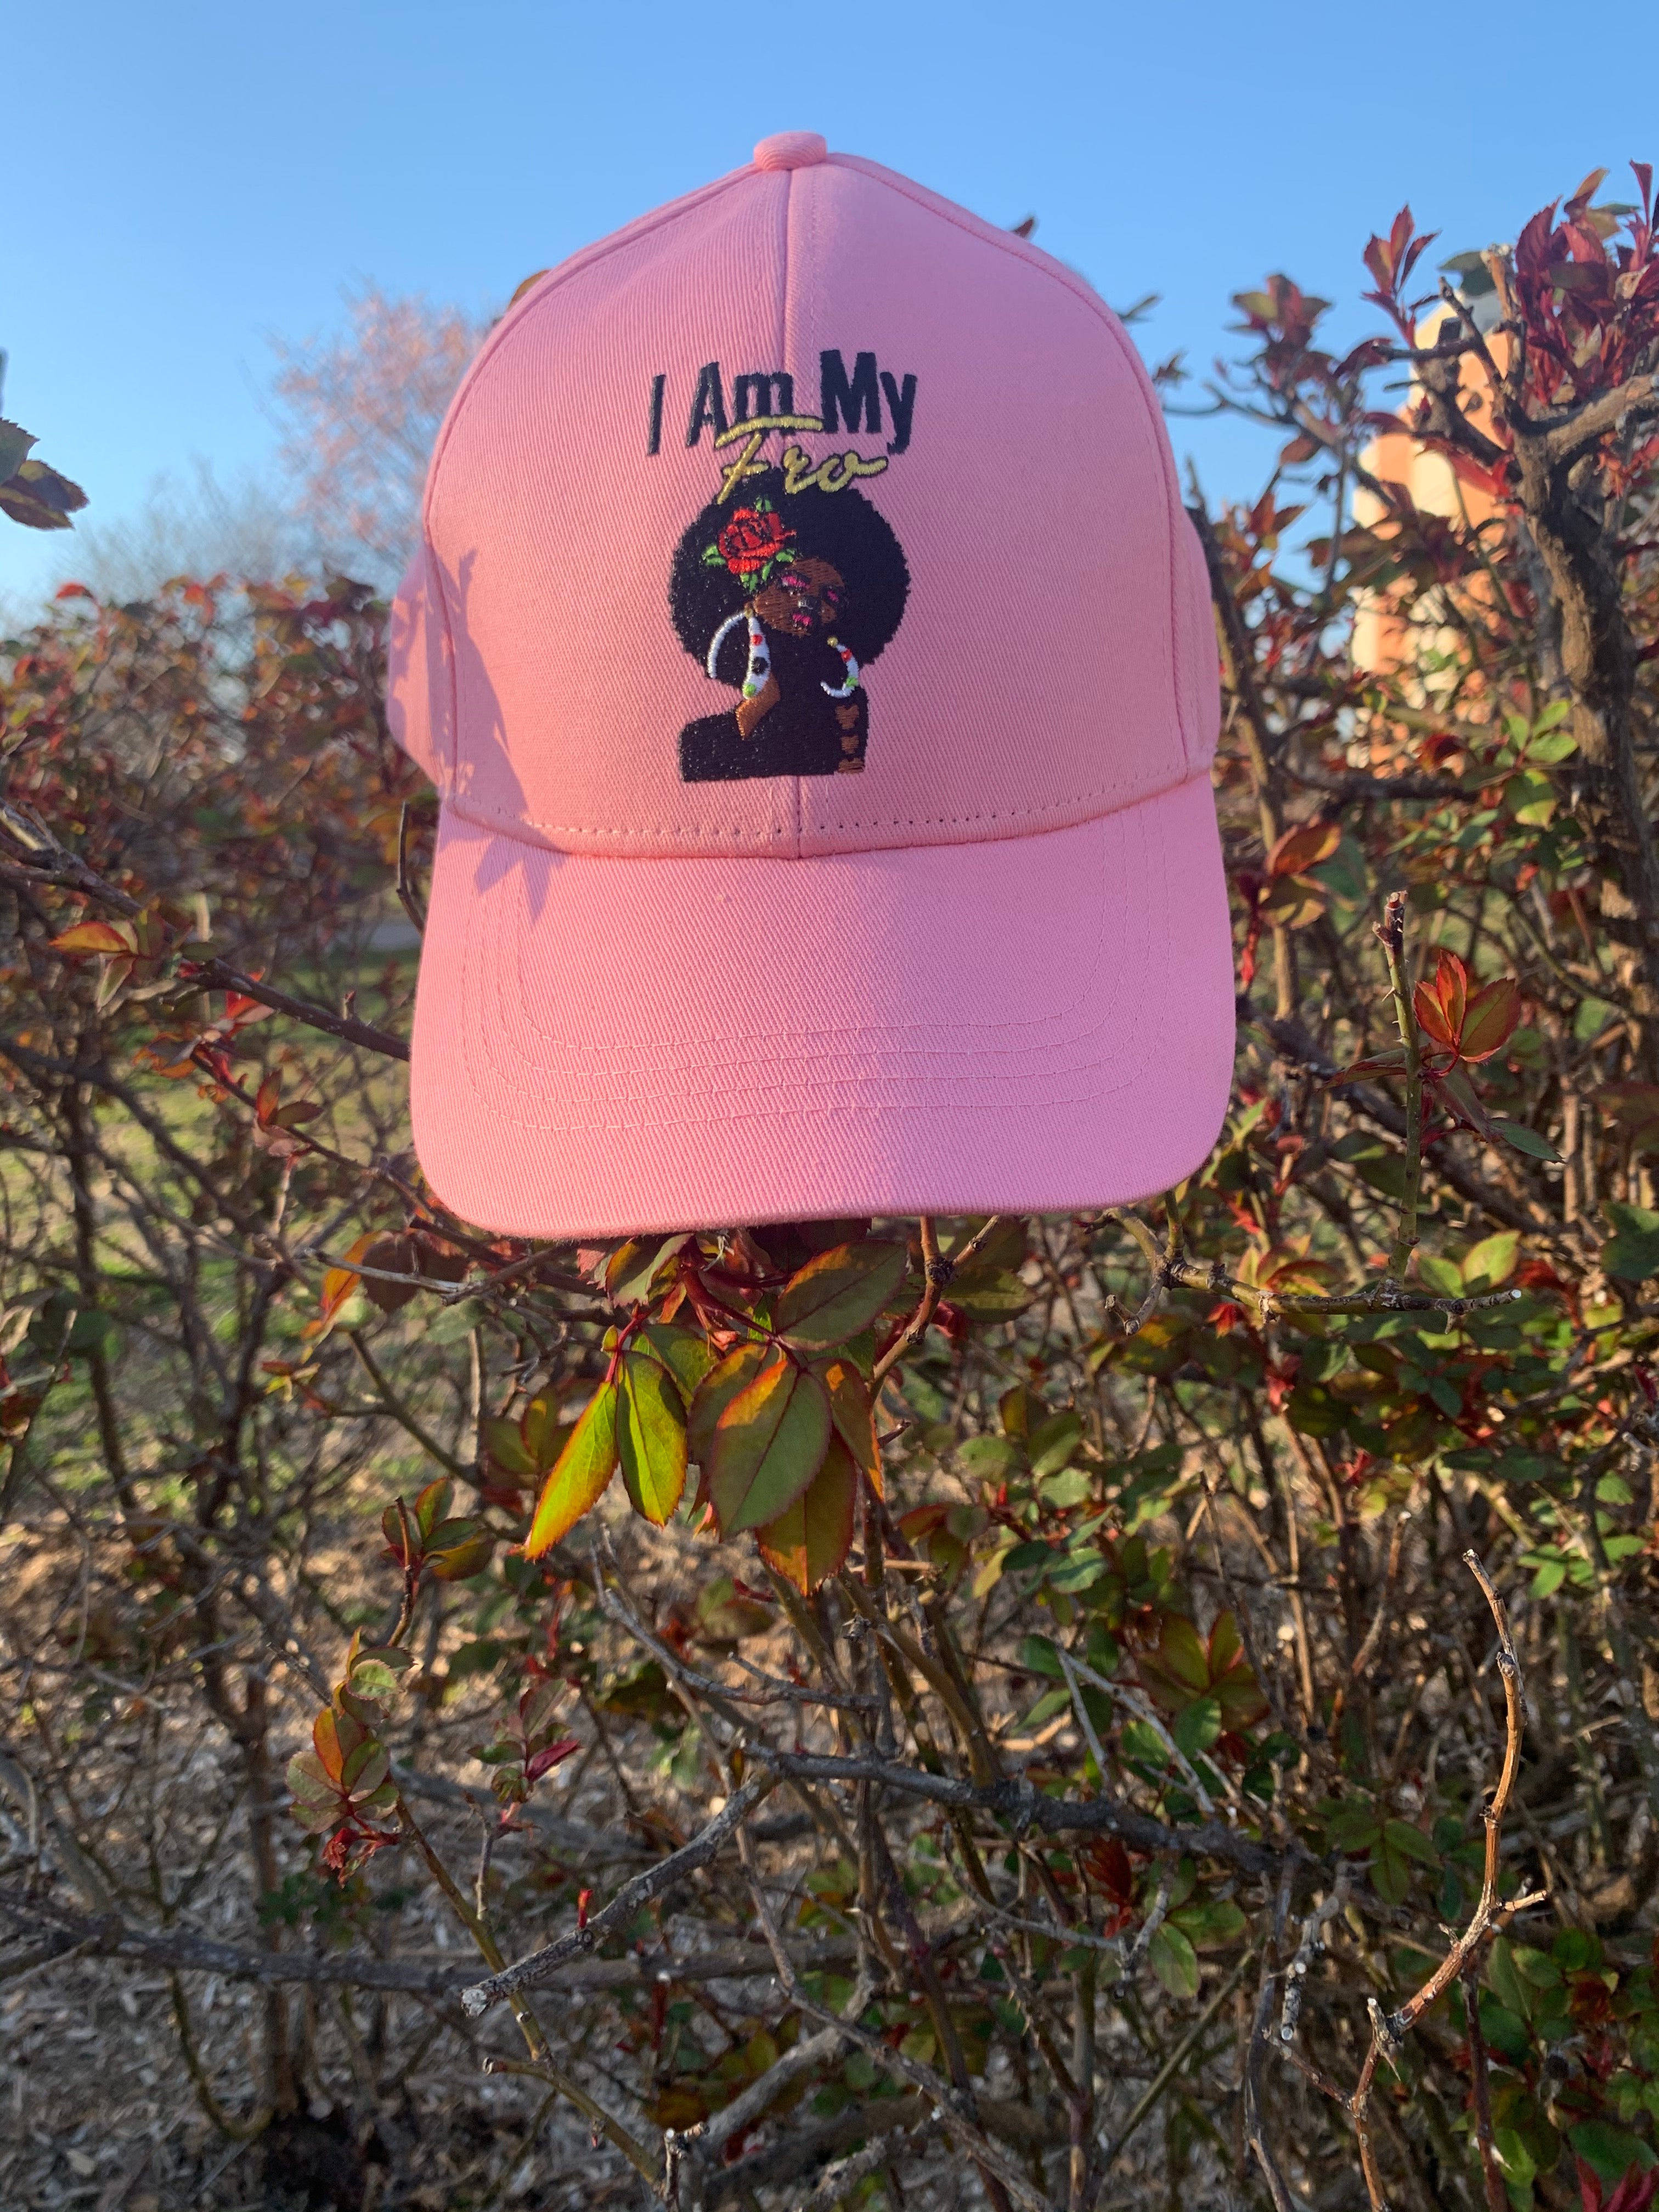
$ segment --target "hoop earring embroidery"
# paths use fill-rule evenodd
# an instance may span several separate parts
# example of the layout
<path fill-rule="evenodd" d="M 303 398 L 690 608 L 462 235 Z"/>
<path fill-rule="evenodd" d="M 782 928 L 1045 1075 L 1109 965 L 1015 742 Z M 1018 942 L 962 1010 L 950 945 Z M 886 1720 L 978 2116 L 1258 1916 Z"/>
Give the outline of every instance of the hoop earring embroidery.
<path fill-rule="evenodd" d="M 716 630 L 708 649 L 705 665 L 710 680 L 716 680 L 716 661 L 726 638 L 740 624 L 746 623 L 748 633 L 748 662 L 740 695 L 746 699 L 758 696 L 772 673 L 769 650 L 763 627 L 752 611 L 744 610 L 728 617 Z"/>
<path fill-rule="evenodd" d="M 826 640 L 827 643 L 837 652 L 847 672 L 847 678 L 842 686 L 836 687 L 826 683 L 821 683 L 821 690 L 832 699 L 848 698 L 858 688 L 860 679 L 860 664 L 849 649 L 841 644 L 838 639 L 831 634 Z"/>

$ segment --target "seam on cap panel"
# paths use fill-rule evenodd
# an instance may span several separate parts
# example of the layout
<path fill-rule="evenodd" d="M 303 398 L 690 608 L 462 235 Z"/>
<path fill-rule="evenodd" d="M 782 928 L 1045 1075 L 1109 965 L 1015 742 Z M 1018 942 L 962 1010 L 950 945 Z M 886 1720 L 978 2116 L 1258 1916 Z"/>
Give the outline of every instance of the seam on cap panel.
<path fill-rule="evenodd" d="M 562 836 L 620 840 L 639 837 L 658 837 L 683 843 L 689 840 L 705 842 L 743 837 L 749 834 L 738 824 L 710 827 L 678 823 L 605 828 L 587 824 L 552 824 L 522 817 L 514 817 L 451 796 L 444 802 L 453 817 L 473 826 L 538 849 L 568 850 L 573 848 L 548 845 L 543 840 Z M 672 850 L 653 856 L 617 855 L 623 859 L 700 857 Z M 784 840 L 791 833 L 779 823 L 765 833 L 772 841 Z M 522 833 L 528 829 L 544 832 L 544 839 L 526 837 Z M 711 858 L 749 857 L 723 852 L 707 855 Z"/>
<path fill-rule="evenodd" d="M 1178 584 L 1174 532 L 1178 514 L 1184 519 L 1169 439 L 1144 364 L 1116 317 L 1093 288 L 1040 249 L 1018 239 L 883 166 L 856 156 L 830 155 L 828 162 L 863 175 L 1048 277 L 1079 301 L 1104 324 L 1127 367 L 1141 403 L 1143 429 L 1151 436 L 1166 505 L 1166 550 L 1170 589 L 1171 672 L 1176 721 L 1184 763 L 1193 765 L 1194 747 L 1182 708 L 1175 602 Z M 826 825 L 853 828 L 860 824 Z"/>
<path fill-rule="evenodd" d="M 423 520 L 422 529 L 422 555 L 426 568 L 428 601 L 435 598 L 437 613 L 442 627 L 443 675 L 448 691 L 448 792 L 453 793 L 459 784 L 460 770 L 458 660 L 442 569 Z"/>
<path fill-rule="evenodd" d="M 529 295 L 496 324 L 467 370 L 450 404 L 434 443 L 422 496 L 422 520 L 427 526 L 433 493 L 450 438 L 475 387 L 502 348 L 523 329 L 532 311 L 564 284 L 611 255 L 656 232 L 757 175 L 752 163 L 640 217 L 605 238 L 580 250 L 546 274 Z"/>
<path fill-rule="evenodd" d="M 445 809 L 456 819 L 490 834 L 538 848 L 564 852 L 574 857 L 646 864 L 653 859 L 769 860 L 777 857 L 795 857 L 817 861 L 912 850 L 928 851 L 1051 835 L 1115 818 L 1201 781 L 1212 787 L 1212 770 L 1208 765 L 1099 813 L 1063 822 L 1041 821 L 1005 840 L 973 837 L 918 842 L 912 846 L 860 847 L 780 856 L 763 853 L 724 851 L 702 854 L 672 849 L 656 854 L 585 853 L 572 848 L 547 845 L 521 834 L 527 829 L 541 830 L 549 837 L 558 836 L 617 839 L 659 836 L 682 845 L 689 839 L 738 838 L 745 833 L 738 826 L 702 830 L 678 823 L 607 830 L 587 824 L 548 824 L 522 817 L 508 817 L 452 796 L 444 798 Z M 894 825 L 917 828 L 948 827 L 969 828 L 983 821 L 1028 821 L 1048 809 L 1024 809 L 984 815 L 929 817 Z M 768 835 L 778 841 L 787 833 L 775 825 Z"/>
<path fill-rule="evenodd" d="M 531 311 L 563 285 L 611 255 L 656 232 L 756 174 L 751 167 L 738 171 L 639 219 L 607 238 L 581 250 L 550 272 L 489 335 L 464 376 L 441 424 L 428 466 L 422 498 L 421 523 L 423 538 L 434 553 L 432 562 L 447 635 L 453 637 L 447 584 L 443 564 L 436 557 L 431 533 L 431 509 L 434 494 L 451 437 L 472 393 L 504 346 L 524 328 Z M 459 678 L 453 671 L 454 773 L 459 781 L 460 764 Z"/>
<path fill-rule="evenodd" d="M 785 171 L 785 187 L 781 211 L 781 280 L 778 301 L 778 344 L 775 358 L 780 368 L 792 364 L 793 358 L 788 344 L 791 314 L 791 287 L 793 263 L 790 247 L 796 203 L 795 185 L 798 171 Z M 791 777 L 793 830 L 793 858 L 801 857 L 804 809 L 801 776 Z"/>

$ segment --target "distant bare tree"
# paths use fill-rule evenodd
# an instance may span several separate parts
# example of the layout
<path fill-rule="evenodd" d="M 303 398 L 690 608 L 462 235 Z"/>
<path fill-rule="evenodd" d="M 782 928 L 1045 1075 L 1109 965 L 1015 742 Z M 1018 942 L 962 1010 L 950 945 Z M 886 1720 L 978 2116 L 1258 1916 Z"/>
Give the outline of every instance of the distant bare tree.
<path fill-rule="evenodd" d="M 448 401 L 489 326 L 455 307 L 434 307 L 421 295 L 393 298 L 370 283 L 347 295 L 349 329 L 345 336 L 296 344 L 274 340 L 279 367 L 273 386 L 287 426 L 280 458 L 297 485 L 297 511 L 315 532 L 325 560 L 378 581 L 395 580 L 416 532 L 421 492 L 429 453 Z"/>
<path fill-rule="evenodd" d="M 62 554 L 54 583 L 71 579 L 86 586 L 100 601 L 124 604 L 152 598 L 173 579 L 225 574 L 245 579 L 274 579 L 306 566 L 312 551 L 309 532 L 293 513 L 282 486 L 249 471 L 228 483 L 198 454 L 187 473 L 169 471 L 156 477 L 142 504 L 106 520 L 77 526 L 75 535 L 57 540 Z"/>

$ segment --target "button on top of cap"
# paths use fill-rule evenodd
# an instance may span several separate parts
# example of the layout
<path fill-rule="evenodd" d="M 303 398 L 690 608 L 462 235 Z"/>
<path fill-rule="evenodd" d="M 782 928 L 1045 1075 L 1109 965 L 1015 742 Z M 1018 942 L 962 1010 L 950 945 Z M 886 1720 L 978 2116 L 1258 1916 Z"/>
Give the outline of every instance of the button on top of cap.
<path fill-rule="evenodd" d="M 819 133 L 805 131 L 786 131 L 763 139 L 754 149 L 753 161 L 757 168 L 767 171 L 791 170 L 823 162 L 827 157 L 827 143 Z"/>

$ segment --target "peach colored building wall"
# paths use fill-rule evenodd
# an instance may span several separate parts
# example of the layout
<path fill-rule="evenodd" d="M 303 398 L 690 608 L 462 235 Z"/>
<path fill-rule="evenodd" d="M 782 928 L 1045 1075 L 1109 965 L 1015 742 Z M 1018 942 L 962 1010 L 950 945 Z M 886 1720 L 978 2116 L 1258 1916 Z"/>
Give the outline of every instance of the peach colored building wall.
<path fill-rule="evenodd" d="M 1385 484 L 1400 486 L 1419 512 L 1459 520 L 1476 528 L 1498 512 L 1498 503 L 1483 487 L 1459 479 L 1444 456 L 1420 444 L 1403 426 L 1383 433 L 1365 449 L 1361 459 L 1367 472 Z M 1357 605 L 1352 644 L 1354 665 L 1379 674 L 1396 668 L 1410 656 L 1413 631 L 1422 643 L 1422 619 L 1418 606 L 1396 589 L 1364 594 Z M 1489 377 L 1478 362 L 1463 362 L 1461 385 L 1466 414 L 1483 429 L 1490 428 L 1491 398 Z M 1389 512 L 1376 495 L 1362 487 L 1355 491 L 1352 512 L 1355 524 L 1388 534 Z M 1443 311 L 1426 319 L 1419 327 L 1419 343 L 1430 345 L 1444 319 Z M 1506 358 L 1507 339 L 1495 333 L 1487 343 L 1501 372 Z M 1415 410 L 1416 386 L 1401 411 L 1403 419 Z"/>

